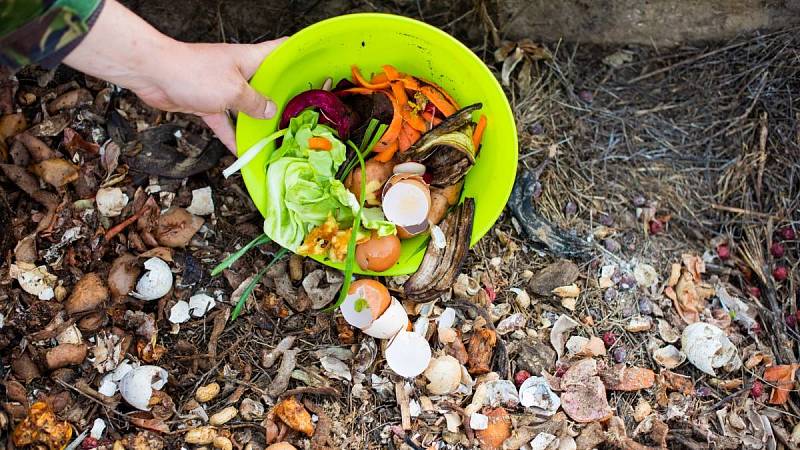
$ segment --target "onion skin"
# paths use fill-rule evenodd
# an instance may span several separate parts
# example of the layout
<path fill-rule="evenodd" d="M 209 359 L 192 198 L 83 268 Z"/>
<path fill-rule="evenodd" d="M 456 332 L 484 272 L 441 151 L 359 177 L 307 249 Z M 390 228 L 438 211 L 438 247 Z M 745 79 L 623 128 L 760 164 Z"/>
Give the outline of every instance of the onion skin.
<path fill-rule="evenodd" d="M 287 127 L 291 118 L 295 117 L 308 108 L 314 108 L 320 110 L 320 123 L 329 124 L 335 128 L 340 139 L 344 140 L 348 138 L 352 129 L 355 125 L 354 113 L 332 92 L 320 89 L 313 89 L 301 93 L 292 98 L 286 105 L 282 114 L 279 128 L 283 129 Z"/>

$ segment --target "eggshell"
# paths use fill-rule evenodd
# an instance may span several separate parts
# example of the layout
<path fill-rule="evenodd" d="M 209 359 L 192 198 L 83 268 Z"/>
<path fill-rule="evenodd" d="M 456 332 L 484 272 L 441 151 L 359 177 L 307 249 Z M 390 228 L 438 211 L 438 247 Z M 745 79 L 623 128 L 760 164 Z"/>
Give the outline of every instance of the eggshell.
<path fill-rule="evenodd" d="M 435 395 L 443 395 L 451 393 L 457 389 L 461 380 L 461 364 L 453 356 L 447 355 L 443 355 L 433 359 L 425 370 L 424 375 L 429 381 L 427 388 L 428 392 Z"/>
<path fill-rule="evenodd" d="M 141 277 L 137 283 L 135 292 L 131 292 L 130 295 L 141 300 L 150 301 L 158 299 L 164 296 L 171 290 L 173 281 L 173 276 L 167 263 L 157 257 L 153 257 L 144 262 L 144 267 L 147 272 Z"/>
<path fill-rule="evenodd" d="M 401 330 L 405 329 L 409 325 L 409 320 L 405 309 L 397 299 L 392 298 L 392 302 L 387 309 L 379 318 L 375 320 L 366 328 L 362 330 L 366 335 L 381 339 L 389 339 L 396 335 Z"/>
<path fill-rule="evenodd" d="M 127 373 L 120 381 L 119 388 L 123 398 L 132 406 L 140 410 L 146 411 L 150 410 L 149 403 L 153 393 L 153 389 L 160 389 L 166 384 L 168 377 L 168 372 L 164 369 L 160 367 L 151 365 L 145 365 L 134 369 Z"/>
<path fill-rule="evenodd" d="M 385 356 L 387 363 L 392 370 L 399 375 L 405 377 L 415 377 L 423 372 L 428 366 L 431 359 L 431 349 L 429 344 L 425 338 L 415 332 L 400 331 L 390 343 L 385 352 Z"/>

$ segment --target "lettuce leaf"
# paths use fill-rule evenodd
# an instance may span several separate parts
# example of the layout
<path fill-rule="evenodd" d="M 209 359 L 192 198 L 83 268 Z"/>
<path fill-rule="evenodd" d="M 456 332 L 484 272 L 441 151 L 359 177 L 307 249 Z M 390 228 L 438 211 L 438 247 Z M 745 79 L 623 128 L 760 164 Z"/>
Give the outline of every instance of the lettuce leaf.
<path fill-rule="evenodd" d="M 278 244 L 294 252 L 310 230 L 323 224 L 330 214 L 343 226 L 349 226 L 360 207 L 355 196 L 345 188 L 341 181 L 335 179 L 336 172 L 346 158 L 346 148 L 331 128 L 318 123 L 318 112 L 307 110 L 291 120 L 282 144 L 268 159 L 267 174 L 266 218 L 264 222 L 264 232 Z M 362 215 L 362 226 L 375 231 L 381 236 L 396 233 L 395 226 L 386 220 L 379 208 L 364 208 Z M 308 149 L 308 140 L 312 137 L 324 137 L 332 143 L 331 151 L 316 151 Z"/>

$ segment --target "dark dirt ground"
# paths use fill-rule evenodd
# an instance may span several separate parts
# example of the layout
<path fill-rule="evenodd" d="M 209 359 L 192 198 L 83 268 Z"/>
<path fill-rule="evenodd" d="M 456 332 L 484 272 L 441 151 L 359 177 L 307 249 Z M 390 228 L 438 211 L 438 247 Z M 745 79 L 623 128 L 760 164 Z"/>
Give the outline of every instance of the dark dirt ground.
<path fill-rule="evenodd" d="M 251 42 L 287 34 L 323 17 L 354 11 L 385 10 L 424 19 L 462 38 L 506 83 L 520 133 L 520 175 L 532 172 L 534 218 L 547 220 L 582 240 L 589 249 L 589 259 L 575 262 L 575 276 L 554 285 L 575 284 L 581 290 L 573 304 L 549 293 L 539 275 L 558 260 L 558 249 L 525 232 L 524 220 L 507 209 L 491 233 L 471 251 L 452 299 L 433 307 L 433 318 L 447 305 L 456 307 L 466 342 L 480 309 L 495 323 L 519 313 L 526 325 L 499 338 L 495 360 L 499 379 L 513 378 L 521 369 L 560 376 L 581 357 L 570 356 L 557 363 L 550 332 L 562 314 L 581 324 L 570 335 L 603 337 L 608 354 L 594 356 L 601 365 L 652 368 L 657 381 L 646 388 L 622 391 L 609 388 L 608 402 L 618 420 L 588 425 L 574 423 L 564 411 L 540 419 L 521 406 L 505 405 L 518 447 L 545 432 L 562 442 L 545 448 L 797 448 L 800 412 L 793 369 L 798 359 L 797 305 L 799 240 L 786 232 L 800 228 L 800 137 L 794 100 L 800 91 L 797 29 L 755 34 L 723 42 L 664 49 L 637 46 L 601 47 L 564 43 L 506 43 L 491 31 L 503 26 L 480 6 L 456 11 L 443 2 L 396 2 L 379 7 L 369 2 L 131 2 L 126 3 L 166 33 L 185 40 Z M 379 350 L 375 362 L 360 369 L 366 381 L 355 383 L 333 378 L 319 360 L 330 351 L 352 368 L 374 341 L 343 327 L 332 316 L 311 311 L 302 298 L 301 279 L 319 267 L 294 258 L 299 277 L 284 263 L 270 271 L 237 321 L 226 321 L 244 281 L 269 261 L 275 249 L 266 245 L 244 257 L 217 279 L 208 274 L 216 263 L 260 233 L 261 220 L 238 176 L 225 181 L 219 172 L 232 161 L 193 118 L 153 111 L 126 92 L 114 93 L 107 108 L 100 99 L 105 85 L 63 68 L 52 74 L 31 67 L 18 75 L 19 89 L 11 99 L 32 124 L 51 124 L 57 132 L 35 130 L 50 147 L 80 166 L 81 180 L 57 189 L 47 186 L 30 194 L 7 170 L 0 178 L 0 225 L 3 231 L 0 288 L 2 365 L 4 386 L 1 445 L 12 449 L 10 431 L 26 417 L 34 400 L 44 400 L 80 434 L 101 417 L 109 425 L 101 448 L 180 448 L 192 430 L 204 430 L 201 409 L 211 416 L 231 404 L 241 413 L 214 431 L 237 448 L 262 448 L 279 435 L 300 448 L 471 448 L 479 445 L 464 426 L 448 432 L 443 415 L 448 401 L 467 408 L 472 395 L 429 396 L 422 376 L 407 385 L 415 402 L 433 399 L 436 407 L 414 418 L 406 442 L 390 428 L 401 423 L 405 402 L 396 398 L 395 386 L 407 386 L 387 369 Z M 27 258 L 30 242 L 17 244 L 36 231 L 32 262 L 47 266 L 68 295 L 87 272 L 108 280 L 112 262 L 129 252 L 139 256 L 155 250 L 168 259 L 177 283 L 171 293 L 154 303 L 122 296 L 84 314 L 63 314 L 59 301 L 39 299 L 22 290 L 9 269 Z M 46 356 L 76 319 L 93 358 L 105 342 L 118 343 L 128 358 L 165 367 L 171 376 L 153 413 L 136 412 L 117 396 L 108 399 L 96 393 L 102 375 L 89 359 L 51 371 Z M 705 374 L 688 361 L 667 370 L 652 355 L 672 340 L 663 329 L 685 330 L 691 310 L 726 334 L 744 363 L 734 370 Z M 276 398 L 268 393 L 283 362 L 271 366 L 265 354 L 285 336 L 296 336 L 297 366 L 289 386 L 318 418 L 315 437 L 308 439 L 269 415 Z M 211 187 L 216 209 L 185 247 L 165 250 L 147 239 L 158 230 L 158 209 L 189 206 L 194 188 Z M 187 177 L 172 178 L 134 171 L 137 155 L 160 144 L 174 157 L 194 157 L 212 167 Z M 172 305 L 200 291 L 218 297 L 217 308 L 174 329 L 167 319 Z M 101 186 L 118 186 L 131 200 L 119 217 L 103 218 L 92 212 L 92 199 Z M 94 100 L 50 117 L 42 114 L 41 104 L 77 87 L 89 89 Z M 122 148 L 118 167 L 110 169 L 97 150 L 110 139 Z M 652 265 L 659 278 L 651 287 L 629 281 L 640 264 Z M 221 386 L 221 394 L 200 406 L 194 398 L 198 387 L 214 382 Z M 746 305 L 731 313 L 718 292 L 721 287 Z M 142 211 L 142 218 L 108 240 L 110 230 Z M 669 280 L 675 265 L 694 278 L 677 285 Z M 60 118 L 86 142 L 75 141 L 56 125 Z M 261 414 L 244 414 L 244 398 L 266 410 Z M 78 239 L 62 247 L 67 230 L 78 228 Z M 775 397 L 779 384 L 791 392 L 785 401 Z M 3 164 L 24 166 L 3 151 Z M 785 280 L 772 274 L 778 266 L 788 268 Z M 642 330 L 630 325 L 640 319 L 651 325 Z M 185 138 L 176 140 L 171 127 L 178 127 Z M 782 244 L 782 256 L 772 250 L 774 241 Z M 469 282 L 480 288 L 464 295 Z M 148 193 L 159 208 L 147 207 Z M 35 95 L 26 105 L 21 92 Z M 57 197 L 43 200 L 41 189 Z M 696 294 L 709 286 L 714 294 Z"/>

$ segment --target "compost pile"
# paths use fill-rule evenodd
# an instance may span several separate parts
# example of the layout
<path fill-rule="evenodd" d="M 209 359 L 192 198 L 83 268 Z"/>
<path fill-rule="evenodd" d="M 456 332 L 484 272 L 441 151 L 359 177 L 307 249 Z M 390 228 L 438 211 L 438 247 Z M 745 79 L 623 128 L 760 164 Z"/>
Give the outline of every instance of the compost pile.
<path fill-rule="evenodd" d="M 369 336 L 326 308 L 334 302 L 342 285 L 342 274 L 296 254 L 275 258 L 280 248 L 259 239 L 263 224 L 238 175 L 225 180 L 221 171 L 235 160 L 194 117 L 153 111 L 128 92 L 63 68 L 50 72 L 31 66 L 0 83 L 0 248 L 0 342 L 3 377 L 2 447 L 107 449 L 216 448 L 222 449 L 457 448 L 507 449 L 796 448 L 800 435 L 796 372 L 798 366 L 798 258 L 800 254 L 800 152 L 793 99 L 800 87 L 796 29 L 709 46 L 657 51 L 643 48 L 596 48 L 501 41 L 501 25 L 481 1 L 476 10 L 427 17 L 472 44 L 506 87 L 519 124 L 521 168 L 509 206 L 490 234 L 472 248 L 450 286 L 408 284 L 408 277 L 381 278 L 412 323 L 407 333 L 430 344 L 432 358 L 420 377 L 402 378 L 386 365 L 387 341 Z M 404 287 L 413 286 L 422 302 L 405 301 Z M 486 40 L 462 30 L 486 29 Z"/>

